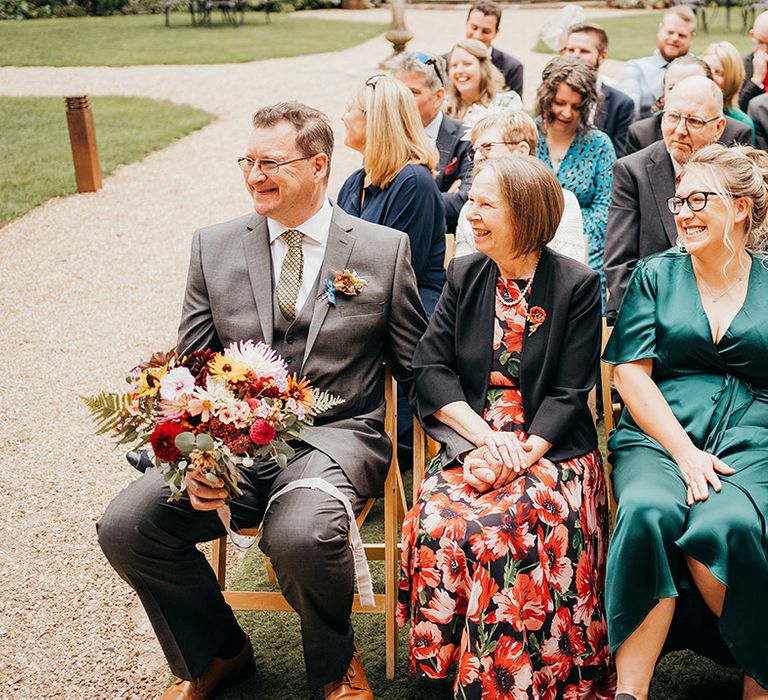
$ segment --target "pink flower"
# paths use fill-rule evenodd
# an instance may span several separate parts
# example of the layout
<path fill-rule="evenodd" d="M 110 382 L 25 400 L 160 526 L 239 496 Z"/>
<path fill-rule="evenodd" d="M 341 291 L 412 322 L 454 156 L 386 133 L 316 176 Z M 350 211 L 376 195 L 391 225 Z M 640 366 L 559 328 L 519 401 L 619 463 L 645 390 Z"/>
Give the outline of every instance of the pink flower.
<path fill-rule="evenodd" d="M 195 386 L 195 378 L 186 367 L 176 367 L 163 376 L 160 381 L 160 394 L 162 399 L 175 402 L 180 400 L 185 396 L 190 395 L 194 392 Z"/>
<path fill-rule="evenodd" d="M 267 421 L 263 419 L 257 419 L 252 425 L 249 432 L 249 436 L 254 443 L 260 445 L 266 445 L 274 438 L 276 433 L 274 427 Z"/>

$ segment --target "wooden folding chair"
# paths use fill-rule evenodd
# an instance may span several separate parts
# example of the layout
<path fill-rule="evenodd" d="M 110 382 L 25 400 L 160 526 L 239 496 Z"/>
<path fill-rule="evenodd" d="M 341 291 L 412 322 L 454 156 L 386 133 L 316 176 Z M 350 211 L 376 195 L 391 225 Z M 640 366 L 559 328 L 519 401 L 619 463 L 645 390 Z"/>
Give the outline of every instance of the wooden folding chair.
<path fill-rule="evenodd" d="M 385 368 L 385 430 L 391 439 L 393 448 L 389 468 L 384 487 L 384 543 L 365 544 L 364 549 L 369 560 L 385 560 L 385 593 L 374 595 L 375 607 L 361 607 L 359 595 L 354 595 L 353 612 L 385 614 L 385 636 L 386 678 L 394 678 L 397 660 L 398 632 L 395 620 L 395 613 L 398 591 L 399 557 L 399 528 L 406 511 L 405 493 L 397 459 L 397 412 L 396 385 L 390 370 Z M 227 536 L 213 542 L 211 563 L 227 603 L 235 610 L 289 611 L 293 609 L 280 592 L 226 590 L 226 558 Z M 358 526 L 362 525 L 377 499 L 368 500 L 357 520 Z M 267 576 L 271 584 L 277 584 L 277 579 L 268 558 L 264 556 Z M 240 535 L 257 536 L 256 528 L 240 530 Z"/>

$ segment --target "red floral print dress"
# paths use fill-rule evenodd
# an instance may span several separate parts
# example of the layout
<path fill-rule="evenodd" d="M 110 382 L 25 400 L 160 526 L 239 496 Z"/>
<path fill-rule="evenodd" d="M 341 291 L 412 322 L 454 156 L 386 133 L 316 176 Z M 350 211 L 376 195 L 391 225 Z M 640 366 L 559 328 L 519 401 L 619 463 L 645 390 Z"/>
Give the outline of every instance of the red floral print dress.
<path fill-rule="evenodd" d="M 433 678 L 445 678 L 456 664 L 455 698 L 493 700 L 589 700 L 612 697 L 613 677 L 608 647 L 603 595 L 608 526 L 607 498 L 600 454 L 596 451 L 556 464 L 544 458 L 506 486 L 482 494 L 463 482 L 461 468 L 441 470 L 438 457 L 430 466 L 418 500 L 403 522 L 400 590 L 397 616 L 400 626 L 410 621 L 410 672 Z M 524 416 L 518 380 L 520 355 L 528 308 L 517 282 L 499 277 L 493 345 L 494 358 L 483 418 L 496 430 L 512 431 L 524 441 Z M 510 307 L 507 300 L 520 300 Z"/>

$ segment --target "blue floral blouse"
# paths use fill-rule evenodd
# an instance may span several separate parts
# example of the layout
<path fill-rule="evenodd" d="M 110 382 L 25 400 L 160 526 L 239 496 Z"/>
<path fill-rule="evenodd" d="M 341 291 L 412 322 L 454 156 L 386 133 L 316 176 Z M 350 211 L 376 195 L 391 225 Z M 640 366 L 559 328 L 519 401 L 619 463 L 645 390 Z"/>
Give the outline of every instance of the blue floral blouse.
<path fill-rule="evenodd" d="M 584 133 L 578 133 L 571 144 L 562 163 L 555 174 L 562 187 L 573 192 L 581 207 L 583 219 L 584 232 L 588 240 L 588 254 L 589 266 L 600 274 L 602 286 L 603 305 L 605 301 L 605 281 L 603 267 L 605 235 L 613 178 L 613 164 L 616 159 L 614 148 L 608 136 L 595 127 Z M 536 154 L 547 166 L 554 170 L 545 137 L 539 123 L 539 137 Z"/>

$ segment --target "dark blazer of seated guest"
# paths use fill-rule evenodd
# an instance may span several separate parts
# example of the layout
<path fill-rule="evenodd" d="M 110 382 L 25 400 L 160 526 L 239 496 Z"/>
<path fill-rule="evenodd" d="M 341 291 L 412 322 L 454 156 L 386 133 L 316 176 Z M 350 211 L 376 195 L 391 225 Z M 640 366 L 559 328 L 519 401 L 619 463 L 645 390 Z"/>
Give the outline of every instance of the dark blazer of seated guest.
<path fill-rule="evenodd" d="M 745 77 L 739 94 L 738 103 L 739 107 L 742 111 L 747 112 L 749 104 L 754 97 L 761 95 L 765 93 L 764 86 L 756 84 L 752 80 L 754 70 L 753 65 L 753 61 L 754 53 L 751 53 L 744 58 Z"/>
<path fill-rule="evenodd" d="M 495 48 L 492 48 L 491 57 L 491 62 L 500 70 L 504 77 L 507 90 L 514 90 L 522 99 L 523 89 L 523 64 L 511 55 Z"/>
<path fill-rule="evenodd" d="M 455 232 L 460 211 L 467 200 L 470 187 L 473 167 L 473 162 L 470 156 L 470 142 L 461 139 L 465 131 L 464 123 L 443 114 L 436 141 L 440 156 L 438 173 L 434 181 L 442 194 L 445 211 L 447 232 L 451 233 Z M 459 191 L 449 193 L 447 191 L 456 180 L 461 180 Z"/>
<path fill-rule="evenodd" d="M 597 127 L 608 135 L 612 142 L 616 153 L 616 157 L 619 158 L 625 155 L 625 147 L 628 129 L 634 121 L 635 115 L 634 101 L 627 94 L 603 82 L 601 89 L 603 100 L 599 110 L 596 122 Z"/>
<path fill-rule="evenodd" d="M 535 275 L 529 298 L 529 309 L 540 307 L 546 314 L 545 321 L 534 331 L 524 328 L 520 365 L 520 382 L 526 433 L 540 436 L 553 444 L 546 456 L 553 461 L 566 460 L 597 449 L 597 436 L 586 398 L 596 381 L 600 345 L 601 321 L 600 283 L 598 274 L 579 262 L 544 248 Z M 496 264 L 480 252 L 451 260 L 446 284 L 426 332 L 418 344 L 413 359 L 418 415 L 427 432 L 444 446 L 443 467 L 475 446 L 433 417 L 436 410 L 454 401 L 465 401 L 482 416 L 492 367 L 496 285 L 499 272 Z"/>
<path fill-rule="evenodd" d="M 656 115 L 635 122 L 630 126 L 627 135 L 625 156 L 638 151 L 662 139 L 661 120 L 660 116 Z M 718 142 L 730 147 L 735 142 L 741 145 L 752 146 L 752 129 L 745 123 L 727 116 L 726 117 L 726 126 Z"/>

